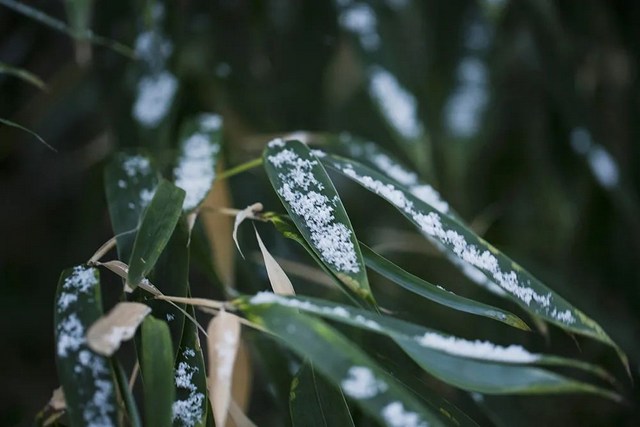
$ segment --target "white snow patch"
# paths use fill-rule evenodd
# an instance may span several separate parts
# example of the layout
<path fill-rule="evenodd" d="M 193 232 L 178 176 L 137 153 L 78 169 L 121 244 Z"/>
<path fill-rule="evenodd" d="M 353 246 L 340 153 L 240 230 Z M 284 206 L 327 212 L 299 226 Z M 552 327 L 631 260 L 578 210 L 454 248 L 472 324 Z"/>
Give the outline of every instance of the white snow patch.
<path fill-rule="evenodd" d="M 358 273 L 360 269 L 351 230 L 335 220 L 335 214 L 338 204 L 338 200 L 331 200 L 321 192 L 325 188 L 312 174 L 313 167 L 318 165 L 318 161 L 303 159 L 289 149 L 285 149 L 268 157 L 268 161 L 277 168 L 282 169 L 278 176 L 283 185 L 277 191 L 282 198 L 287 202 L 295 214 L 303 218 L 308 228 L 312 242 L 323 260 L 341 272 Z M 275 139 L 269 143 L 276 147 L 281 147 Z"/>
<path fill-rule="evenodd" d="M 341 383 L 341 387 L 346 394 L 351 397 L 357 399 L 368 399 L 377 395 L 378 393 L 386 391 L 388 387 L 384 381 L 377 379 L 369 368 L 362 366 L 354 366 L 349 369 L 346 377 Z"/>
<path fill-rule="evenodd" d="M 155 75 L 145 76 L 139 80 L 137 90 L 137 94 L 133 109 L 133 116 L 140 124 L 148 128 L 155 128 L 168 113 L 178 87 L 178 82 L 175 76 L 166 70 Z"/>
<path fill-rule="evenodd" d="M 216 350 L 219 363 L 217 367 L 217 372 L 218 380 L 230 381 L 232 375 L 234 362 L 239 338 L 230 331 L 226 331 L 221 338 L 216 344 Z"/>
<path fill-rule="evenodd" d="M 128 177 L 132 178 L 138 175 L 148 175 L 150 172 L 150 161 L 148 158 L 138 155 L 128 157 L 123 161 L 122 166 L 124 170 Z"/>
<path fill-rule="evenodd" d="M 173 46 L 170 40 L 167 39 L 159 33 L 155 31 L 146 31 L 139 34 L 135 42 L 135 53 L 137 57 L 146 63 L 152 68 L 156 69 L 164 64 L 171 54 L 173 50 Z"/>
<path fill-rule="evenodd" d="M 75 313 L 73 313 L 61 320 L 58 326 L 57 353 L 61 357 L 67 357 L 70 350 L 71 351 L 75 351 L 79 349 L 81 345 L 85 343 L 84 329 L 79 319 Z"/>
<path fill-rule="evenodd" d="M 486 341 L 471 341 L 451 336 L 449 337 L 443 336 L 436 333 L 428 332 L 421 336 L 417 336 L 416 339 L 420 345 L 433 349 L 443 351 L 449 354 L 479 359 L 516 363 L 530 363 L 539 360 L 540 356 L 529 352 L 521 346 L 517 345 L 511 345 L 507 347 L 499 346 Z"/>
<path fill-rule="evenodd" d="M 574 151 L 578 154 L 585 157 L 592 173 L 600 185 L 606 189 L 611 189 L 615 187 L 619 184 L 620 175 L 618 165 L 610 153 L 602 146 L 593 142 L 590 132 L 585 127 L 576 127 L 571 131 L 570 140 L 571 145 Z"/>
<path fill-rule="evenodd" d="M 175 373 L 175 381 L 177 389 L 186 389 L 189 393 L 187 398 L 182 400 L 176 400 L 172 405 L 172 419 L 178 425 L 187 427 L 191 427 L 199 423 L 202 419 L 203 415 L 202 404 L 205 398 L 203 393 L 198 392 L 197 386 L 193 382 L 193 375 L 200 370 L 197 366 L 191 366 L 186 362 L 180 362 Z M 195 351 L 190 348 L 186 348 L 183 355 L 195 355 Z"/>
<path fill-rule="evenodd" d="M 401 402 L 396 401 L 385 406 L 382 411 L 382 415 L 388 426 L 395 427 L 428 427 L 428 423 L 422 420 L 419 414 L 406 410 Z"/>
<path fill-rule="evenodd" d="M 457 89 L 447 103 L 445 110 L 446 123 L 449 130 L 454 136 L 466 138 L 475 135 L 480 127 L 481 114 L 488 101 L 487 80 L 487 72 L 485 64 L 480 59 L 470 56 L 461 61 L 457 70 L 459 85 Z"/>
<path fill-rule="evenodd" d="M 415 139 L 423 136 L 423 128 L 418 118 L 417 113 L 418 104 L 414 96 L 401 86 L 397 80 L 391 73 L 379 66 L 371 68 L 369 88 L 372 97 L 377 103 L 383 114 L 396 131 L 402 136 L 409 139 Z"/>
<path fill-rule="evenodd" d="M 377 18 L 374 11 L 369 5 L 362 3 L 350 5 L 340 12 L 339 19 L 339 23 L 344 29 L 357 35 L 363 48 L 369 51 L 376 50 L 380 44 L 380 38 L 377 32 Z"/>

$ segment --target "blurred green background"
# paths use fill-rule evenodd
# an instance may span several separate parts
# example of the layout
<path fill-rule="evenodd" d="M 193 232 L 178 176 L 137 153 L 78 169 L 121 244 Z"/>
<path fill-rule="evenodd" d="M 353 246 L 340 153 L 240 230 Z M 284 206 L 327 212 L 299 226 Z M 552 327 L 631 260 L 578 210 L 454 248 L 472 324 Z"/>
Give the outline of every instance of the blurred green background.
<path fill-rule="evenodd" d="M 162 158 L 171 156 L 180 119 L 198 111 L 216 111 L 224 116 L 228 166 L 256 157 L 268 135 L 300 129 L 323 132 L 350 132 L 376 142 L 419 170 L 478 232 L 600 323 L 629 355 L 637 385 L 640 359 L 640 99 L 640 3 L 632 1 L 456 0 L 317 1 L 313 0 L 108 1 L 34 0 L 26 4 L 68 23 L 80 34 L 86 28 L 138 50 L 138 60 L 49 28 L 0 2 L 0 63 L 29 70 L 47 83 L 44 91 L 8 74 L 0 73 L 0 116 L 34 130 L 58 151 L 50 151 L 27 133 L 0 124 L 0 307 L 2 311 L 0 351 L 0 426 L 27 422 L 45 404 L 58 383 L 54 365 L 52 310 L 57 277 L 62 269 L 85 260 L 111 235 L 102 184 L 102 168 L 112 151 L 142 145 Z M 501 425 L 640 425 L 637 388 L 631 388 L 613 351 L 583 339 L 578 342 L 556 330 L 550 330 L 553 351 L 598 362 L 623 378 L 628 405 L 619 405 L 585 396 L 488 398 L 475 411 L 483 422 Z M 468 296 L 506 306 L 474 286 L 433 253 L 390 208 L 346 184 L 340 190 L 357 232 L 372 243 L 389 246 L 387 255 L 419 275 Z M 385 69 L 413 96 L 423 128 L 417 152 L 407 149 L 407 139 L 390 131 L 368 88 L 373 71 Z M 409 306 L 398 303 L 393 308 L 420 316 L 423 323 L 466 336 L 503 338 L 514 332 L 430 305 Z M 158 111 L 145 121 L 135 114 L 143 80 L 155 84 L 168 75 L 175 89 L 166 112 Z M 255 172 L 231 181 L 235 208 L 273 197 L 262 174 Z M 438 390 L 467 408 L 474 400 L 445 388 Z M 522 342 L 546 349 L 543 337 L 530 336 Z M 384 282 L 378 280 L 379 300 L 385 301 Z M 162 98 L 146 100 L 161 109 Z"/>

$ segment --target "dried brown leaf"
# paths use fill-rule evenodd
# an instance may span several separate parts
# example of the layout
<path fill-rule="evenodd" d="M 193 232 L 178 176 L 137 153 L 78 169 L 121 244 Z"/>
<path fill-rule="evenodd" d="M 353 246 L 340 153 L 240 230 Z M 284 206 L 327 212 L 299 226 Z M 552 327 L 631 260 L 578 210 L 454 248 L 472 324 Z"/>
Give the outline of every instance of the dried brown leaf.
<path fill-rule="evenodd" d="M 120 346 L 122 342 L 131 339 L 134 335 L 136 330 L 146 316 L 151 312 L 151 308 L 144 304 L 133 302 L 120 302 L 104 316 L 97 320 L 89 329 L 87 333 L 87 343 L 90 348 L 97 353 L 106 356 L 111 356 Z"/>
<path fill-rule="evenodd" d="M 237 232 L 238 228 L 243 221 L 247 218 L 251 218 L 257 213 L 263 210 L 263 205 L 259 202 L 248 206 L 244 209 L 240 211 L 236 214 L 234 222 L 234 226 L 232 236 L 238 250 L 244 259 L 244 256 L 240 247 L 239 243 L 237 239 Z"/>
<path fill-rule="evenodd" d="M 282 268 L 266 248 L 261 239 L 258 233 L 254 228 L 260 249 L 262 253 L 269 280 L 273 289 L 274 293 L 282 295 L 295 295 L 295 291 L 290 280 Z"/>

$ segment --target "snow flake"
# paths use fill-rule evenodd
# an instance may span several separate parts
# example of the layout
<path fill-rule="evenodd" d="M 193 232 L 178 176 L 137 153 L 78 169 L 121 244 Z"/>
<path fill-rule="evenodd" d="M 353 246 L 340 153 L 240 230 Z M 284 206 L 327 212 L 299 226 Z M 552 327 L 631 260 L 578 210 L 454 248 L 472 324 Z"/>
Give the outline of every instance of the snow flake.
<path fill-rule="evenodd" d="M 369 368 L 362 366 L 354 366 L 349 369 L 346 377 L 341 383 L 341 387 L 348 396 L 358 399 L 368 399 L 377 395 L 378 393 L 386 391 L 388 387 L 384 381 L 377 379 Z"/>
<path fill-rule="evenodd" d="M 183 361 L 178 364 L 175 373 L 175 384 L 178 389 L 184 389 L 189 392 L 186 399 L 178 399 L 172 405 L 172 417 L 173 421 L 180 425 L 187 427 L 192 427 L 201 421 L 203 414 L 202 404 L 205 398 L 204 394 L 198 391 L 197 387 L 193 382 L 193 375 L 199 371 L 198 366 L 192 366 Z M 190 348 L 186 348 L 183 353 L 185 355 L 191 355 L 195 356 L 195 351 Z"/>

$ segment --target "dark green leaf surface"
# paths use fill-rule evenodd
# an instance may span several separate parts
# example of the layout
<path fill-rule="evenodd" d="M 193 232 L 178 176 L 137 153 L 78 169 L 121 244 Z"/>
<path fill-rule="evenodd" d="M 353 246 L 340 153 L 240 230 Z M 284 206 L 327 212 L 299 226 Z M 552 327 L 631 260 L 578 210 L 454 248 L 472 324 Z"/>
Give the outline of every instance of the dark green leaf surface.
<path fill-rule="evenodd" d="M 397 342 L 405 352 L 425 370 L 441 380 L 466 390 L 497 394 L 513 393 L 574 392 L 594 393 L 614 399 L 619 398 L 614 393 L 549 372 L 529 365 L 558 365 L 585 370 L 597 375 L 604 376 L 600 368 L 582 362 L 564 358 L 531 353 L 519 346 L 502 347 L 486 342 L 464 340 L 397 319 L 364 310 L 312 298 L 294 297 L 285 297 L 263 292 L 252 298 L 241 300 L 252 305 L 280 305 L 311 313 L 387 336 Z"/>
<path fill-rule="evenodd" d="M 151 271 L 170 238 L 181 214 L 183 201 L 185 196 L 185 191 L 165 180 L 161 180 L 149 205 L 145 211 L 133 246 L 127 280 L 128 284 L 133 288 Z"/>
<path fill-rule="evenodd" d="M 105 174 L 104 178 L 107 203 L 113 231 L 117 239 L 117 246 L 119 259 L 127 264 L 131 257 L 131 252 L 142 214 L 152 198 L 159 180 L 159 175 L 150 158 L 141 154 L 116 153 L 105 169 Z"/>
<path fill-rule="evenodd" d="M 174 426 L 179 427 L 183 426 L 200 427 L 205 426 L 207 421 L 207 383 L 205 362 L 199 340 L 197 327 L 188 319 L 184 324 L 184 330 L 176 358 L 175 367 L 176 398 L 173 404 Z M 192 305 L 186 309 L 194 319 L 195 313 Z"/>
<path fill-rule="evenodd" d="M 174 371 L 174 357 L 169 329 L 166 323 L 149 315 L 144 321 L 142 325 L 141 352 L 141 370 L 143 382 L 146 426 L 168 427 L 172 425 L 172 409 L 176 394 Z"/>
<path fill-rule="evenodd" d="M 415 196 L 403 186 L 397 184 L 381 174 L 359 163 L 336 156 L 327 155 L 321 158 L 325 164 L 390 202 L 395 207 L 441 250 L 488 276 L 506 292 L 512 300 L 521 306 L 524 310 L 560 327 L 565 330 L 594 338 L 615 348 L 626 363 L 626 357 L 598 324 L 545 285 L 501 252 L 444 212 L 439 211 Z"/>
<path fill-rule="evenodd" d="M 364 264 L 357 240 L 348 217 L 340 199 L 329 177 L 319 161 L 304 144 L 298 141 L 289 141 L 275 140 L 269 143 L 263 154 L 264 166 L 272 185 L 296 226 L 317 255 L 323 262 L 348 289 L 369 303 L 373 302 Z"/>
<path fill-rule="evenodd" d="M 187 121 L 182 125 L 179 138 L 180 142 L 180 153 L 174 170 L 175 184 L 186 191 L 183 209 L 187 211 L 193 211 L 202 203 L 212 186 L 216 172 L 216 167 L 221 149 L 222 136 L 223 132 L 222 125 L 222 118 L 214 114 L 202 114 Z"/>
<path fill-rule="evenodd" d="M 437 303 L 456 310 L 493 319 L 523 330 L 531 330 L 524 321 L 515 315 L 507 311 L 460 296 L 432 284 L 422 279 L 407 272 L 375 252 L 362 243 L 359 243 L 367 266 L 390 280 L 408 290 Z"/>
<path fill-rule="evenodd" d="M 354 425 L 347 403 L 341 389 L 329 383 L 321 376 L 317 374 L 311 363 L 304 363 L 292 382 L 290 396 L 290 412 L 293 426 L 324 427 L 343 426 L 348 427 Z"/>
<path fill-rule="evenodd" d="M 129 388 L 127 375 L 121 365 L 117 360 L 114 360 L 114 366 L 118 382 L 119 391 L 125 406 L 126 412 L 126 417 L 129 424 L 133 427 L 143 427 L 138 408 L 132 392 Z"/>
<path fill-rule="evenodd" d="M 88 347 L 85 336 L 87 329 L 103 314 L 100 292 L 99 274 L 96 269 L 84 266 L 77 266 L 63 272 L 59 281 L 55 301 L 55 323 L 56 359 L 58 374 L 64 393 L 67 404 L 67 410 L 71 426 L 97 425 L 110 426 L 118 426 L 117 407 L 117 383 L 109 359 L 94 352 Z"/>
<path fill-rule="evenodd" d="M 245 305 L 242 309 L 251 321 L 275 335 L 292 350 L 313 364 L 317 371 L 333 384 L 340 387 L 346 396 L 351 399 L 365 412 L 383 425 L 392 425 L 439 426 L 448 425 L 440 417 L 429 410 L 390 376 L 373 360 L 341 334 L 320 320 L 301 313 L 295 309 L 277 305 L 261 305 L 249 306 Z"/>

